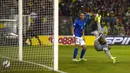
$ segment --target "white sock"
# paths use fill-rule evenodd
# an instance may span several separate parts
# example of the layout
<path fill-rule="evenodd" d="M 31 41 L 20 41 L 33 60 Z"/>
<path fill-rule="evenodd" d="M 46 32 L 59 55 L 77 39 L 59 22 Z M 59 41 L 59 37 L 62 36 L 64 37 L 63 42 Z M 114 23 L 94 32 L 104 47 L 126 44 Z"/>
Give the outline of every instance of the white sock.
<path fill-rule="evenodd" d="M 111 60 L 113 56 L 111 54 L 109 50 L 104 50 L 105 53 Z"/>

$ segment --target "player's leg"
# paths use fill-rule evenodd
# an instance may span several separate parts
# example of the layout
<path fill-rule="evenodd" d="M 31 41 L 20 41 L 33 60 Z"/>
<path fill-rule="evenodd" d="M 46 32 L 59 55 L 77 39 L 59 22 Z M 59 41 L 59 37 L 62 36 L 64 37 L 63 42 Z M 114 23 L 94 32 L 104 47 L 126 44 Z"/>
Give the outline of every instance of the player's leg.
<path fill-rule="evenodd" d="M 74 39 L 75 46 L 73 54 L 73 61 L 78 61 L 76 58 L 78 53 L 79 41 L 79 40 L 76 36 Z"/>
<path fill-rule="evenodd" d="M 115 60 L 116 57 L 113 57 L 110 52 L 108 45 L 103 45 L 103 49 L 105 53 L 109 58 L 113 60 L 113 64 L 114 63 L 116 62 L 116 58 Z"/>
<path fill-rule="evenodd" d="M 41 33 L 39 29 L 40 28 L 37 24 L 37 26 L 33 26 L 35 27 L 34 31 L 34 35 L 35 37 L 38 41 L 39 45 L 42 45 L 41 41 L 39 37 L 39 33 Z"/>
<path fill-rule="evenodd" d="M 27 36 L 25 34 L 23 37 L 23 44 L 24 46 L 29 44 L 27 43 L 29 42 L 25 42 L 27 41 Z"/>
<path fill-rule="evenodd" d="M 109 50 L 106 50 L 104 51 L 105 53 L 109 58 L 113 60 L 113 63 L 117 62 L 116 61 L 116 57 L 113 57 L 110 52 Z"/>
<path fill-rule="evenodd" d="M 36 37 L 39 43 L 39 45 L 42 45 L 41 41 L 38 35 L 35 35 L 35 39 Z"/>
<path fill-rule="evenodd" d="M 34 31 L 32 30 L 28 31 L 30 32 L 28 38 L 30 42 L 30 46 L 32 46 L 32 39 L 35 35 Z"/>
<path fill-rule="evenodd" d="M 30 43 L 30 46 L 32 46 L 32 42 L 31 38 L 32 40 L 32 35 L 33 35 L 31 30 L 28 30 L 25 37 L 24 38 L 25 41 L 24 42 L 28 39 Z"/>
<path fill-rule="evenodd" d="M 84 58 L 84 56 L 86 52 L 87 47 L 86 46 L 84 41 L 82 37 L 80 40 L 80 44 L 82 48 L 82 51 L 81 52 L 79 61 L 84 60 L 82 61 L 86 61 L 88 60 Z"/>
<path fill-rule="evenodd" d="M 28 38 L 30 42 L 30 46 L 32 46 L 32 41 L 30 36 L 29 38 Z"/>

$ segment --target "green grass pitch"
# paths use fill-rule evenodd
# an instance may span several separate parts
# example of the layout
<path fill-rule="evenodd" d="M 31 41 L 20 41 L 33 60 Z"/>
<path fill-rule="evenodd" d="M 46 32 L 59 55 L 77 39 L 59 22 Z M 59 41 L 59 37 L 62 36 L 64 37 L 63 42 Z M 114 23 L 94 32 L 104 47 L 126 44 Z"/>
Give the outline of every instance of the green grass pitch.
<path fill-rule="evenodd" d="M 88 60 L 87 62 L 72 62 L 72 60 L 73 50 L 74 46 L 59 46 L 59 69 L 65 72 L 70 73 L 130 73 L 130 46 L 111 46 L 112 49 L 111 50 L 112 55 L 118 57 L 116 58 L 117 62 L 118 63 L 114 64 L 113 65 L 112 60 L 109 59 L 104 53 L 105 52 L 98 52 L 93 48 L 95 47 L 90 46 L 86 47 L 88 48 L 86 54 L 85 53 L 85 58 L 89 59 Z M 16 70 L 16 71 L 12 71 L 8 72 L 6 71 L 2 71 L 2 65 L 0 65 L 0 73 L 56 73 L 58 72 L 39 70 L 41 71 L 35 71 L 35 70 L 33 71 L 31 67 L 35 66 L 34 69 L 41 69 L 43 68 L 35 65 L 24 63 L 20 63 L 20 64 L 19 66 L 19 62 L 11 60 L 9 61 L 14 62 L 15 62 L 15 66 L 12 68 Z M 28 70 L 27 72 L 23 71 L 18 71 L 20 68 L 24 68 L 24 67 Z M 23 51 L 26 55 L 28 55 L 26 51 L 28 50 L 28 52 L 30 49 L 29 50 L 27 46 L 26 48 L 27 50 Z M 5 52 L 6 56 L 7 55 L 6 51 L 0 49 L 0 53 Z M 37 62 L 35 58 L 36 57 L 31 56 L 32 60 L 36 61 Z M 39 49 L 34 50 L 37 54 L 36 50 L 40 50 L 42 48 L 40 47 L 36 47 Z M 78 58 L 79 57 L 81 49 L 80 47 L 78 54 Z M 0 55 L 0 61 L 2 64 L 2 58 Z M 46 51 L 41 51 L 38 53 L 42 53 Z M 10 47 L 7 48 L 6 50 L 10 49 Z M 17 51 L 18 50 L 13 49 L 16 51 Z M 38 56 L 37 59 L 39 59 Z M 36 48 L 31 48 L 34 49 Z M 16 52 L 14 53 L 17 54 Z M 18 56 L 13 56 L 16 57 Z M 44 60 L 44 55 L 43 58 Z M 30 67 L 25 67 L 28 66 Z M 12 49 L 11 51 L 13 51 Z M 12 64 L 11 66 L 13 66 Z M 41 57 L 40 58 L 41 60 Z"/>

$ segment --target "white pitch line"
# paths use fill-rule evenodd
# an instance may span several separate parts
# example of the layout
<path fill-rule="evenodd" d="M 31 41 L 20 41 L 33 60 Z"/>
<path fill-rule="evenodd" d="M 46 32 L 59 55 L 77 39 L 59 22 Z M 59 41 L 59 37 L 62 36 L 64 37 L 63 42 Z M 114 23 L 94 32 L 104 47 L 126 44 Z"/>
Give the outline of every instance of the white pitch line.
<path fill-rule="evenodd" d="M 45 65 L 39 64 L 33 62 L 25 61 L 20 61 L 22 62 L 31 64 L 43 67 L 48 68 L 50 70 L 55 70 L 53 68 Z M 11 58 L 9 57 L 3 56 L 1 57 L 5 58 L 18 61 L 18 59 Z M 60 70 L 59 70 L 55 72 L 64 73 L 68 73 Z"/>
<path fill-rule="evenodd" d="M 32 62 L 27 61 L 23 61 L 23 62 L 32 64 L 40 66 L 47 68 L 51 70 L 55 70 L 53 68 L 45 65 L 39 64 Z M 67 73 L 59 70 L 55 72 L 63 73 Z"/>

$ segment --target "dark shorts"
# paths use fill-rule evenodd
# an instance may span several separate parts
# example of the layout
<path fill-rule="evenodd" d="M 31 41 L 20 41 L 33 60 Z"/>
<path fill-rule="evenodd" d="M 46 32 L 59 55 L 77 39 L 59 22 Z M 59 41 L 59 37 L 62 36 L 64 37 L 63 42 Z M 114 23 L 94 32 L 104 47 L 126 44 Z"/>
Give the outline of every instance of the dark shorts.
<path fill-rule="evenodd" d="M 26 32 L 26 36 L 29 37 L 38 37 L 39 33 L 39 29 L 35 28 L 28 28 L 30 29 Z"/>

